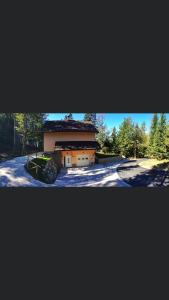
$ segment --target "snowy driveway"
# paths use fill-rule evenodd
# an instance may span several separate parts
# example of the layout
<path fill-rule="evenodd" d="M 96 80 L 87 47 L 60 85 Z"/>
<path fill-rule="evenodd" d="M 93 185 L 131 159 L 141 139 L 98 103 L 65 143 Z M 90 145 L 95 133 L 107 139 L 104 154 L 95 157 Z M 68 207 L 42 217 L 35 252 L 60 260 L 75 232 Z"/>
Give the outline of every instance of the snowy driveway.
<path fill-rule="evenodd" d="M 78 168 L 62 169 L 56 180 L 54 184 L 46 184 L 32 178 L 27 172 L 24 167 L 27 160 L 26 156 L 22 157 L 18 157 L 14 159 L 1 163 L 0 164 L 0 187 L 124 187 L 129 186 L 118 176 L 117 169 L 120 165 L 120 161 L 118 162 L 110 163 L 102 165 L 101 164 L 97 164 L 93 166 L 88 167 Z"/>

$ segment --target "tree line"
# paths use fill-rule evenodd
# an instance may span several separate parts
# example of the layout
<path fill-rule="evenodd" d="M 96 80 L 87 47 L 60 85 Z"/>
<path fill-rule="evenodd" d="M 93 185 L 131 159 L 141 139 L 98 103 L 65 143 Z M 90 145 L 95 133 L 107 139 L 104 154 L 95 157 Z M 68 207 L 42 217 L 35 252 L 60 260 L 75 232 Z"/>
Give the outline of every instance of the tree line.
<path fill-rule="evenodd" d="M 97 140 L 99 143 L 103 152 L 110 152 L 116 155 L 128 157 L 144 157 L 146 152 L 148 139 L 146 132 L 146 127 L 144 122 L 140 127 L 136 122 L 136 124 L 133 122 L 131 118 L 125 118 L 123 122 L 121 124 L 118 131 L 117 131 L 116 127 L 114 127 L 111 133 L 108 131 L 103 119 L 103 118 L 98 122 L 97 127 L 99 132 L 97 135 Z"/>
<path fill-rule="evenodd" d="M 165 113 L 161 113 L 160 117 L 156 112 L 153 116 L 149 133 L 147 132 L 145 122 L 140 125 L 133 122 L 132 118 L 125 118 L 117 130 L 115 126 L 110 133 L 105 123 L 104 116 L 103 114 L 89 113 L 84 113 L 83 121 L 87 122 L 91 122 L 97 127 L 98 131 L 96 137 L 102 152 L 128 157 L 147 157 L 160 159 L 169 158 L 169 126 Z M 25 154 L 27 146 L 34 145 L 32 146 L 38 145 L 39 150 L 43 150 L 43 140 L 42 127 L 47 117 L 47 113 L 0 113 L 0 151 L 6 151 L 10 150 L 17 151 L 22 154 Z M 65 113 L 65 120 L 73 120 L 73 113 Z"/>
<path fill-rule="evenodd" d="M 97 121 L 96 113 L 84 113 L 84 116 L 83 121 L 90 122 L 94 124 L 95 126 Z M 71 113 L 66 113 L 64 119 L 67 120 L 73 120 L 73 114 Z"/>
<path fill-rule="evenodd" d="M 158 159 L 162 159 L 169 158 L 169 126 L 167 122 L 166 115 L 163 113 L 161 113 L 159 118 L 157 114 L 154 114 L 151 125 L 149 140 L 148 154 L 150 157 L 154 157 Z"/>
<path fill-rule="evenodd" d="M 139 158 L 144 157 L 154 158 L 161 159 L 169 159 L 169 125 L 165 113 L 161 113 L 159 117 L 157 113 L 154 113 L 151 122 L 151 126 L 149 134 L 147 131 L 145 121 L 140 125 L 133 122 L 132 118 L 125 118 L 121 124 L 118 131 L 114 126 L 112 132 L 109 132 L 106 126 L 104 121 L 104 117 L 100 114 L 97 118 L 95 113 L 86 113 L 84 116 L 84 120 L 91 121 L 97 128 L 99 132 L 96 137 L 98 141 L 103 152 L 110 152 L 116 155 Z"/>
<path fill-rule="evenodd" d="M 140 125 L 133 122 L 132 118 L 125 118 L 119 127 L 119 131 L 114 127 L 111 133 L 109 133 L 103 120 L 97 125 L 99 132 L 97 138 L 103 152 L 111 152 L 115 155 L 118 155 L 128 157 L 133 157 L 138 158 L 145 157 L 161 159 L 169 159 L 169 125 L 167 121 L 166 114 L 162 113 L 159 115 L 155 113 L 152 118 L 150 132 L 147 132 L 146 128 L 146 124 L 144 122 Z"/>
<path fill-rule="evenodd" d="M 11 151 L 20 153 L 25 154 L 27 148 L 35 148 L 37 145 L 39 149 L 42 150 L 43 136 L 41 130 L 45 120 L 48 114 L 42 113 L 0 113 L 0 151 Z"/>

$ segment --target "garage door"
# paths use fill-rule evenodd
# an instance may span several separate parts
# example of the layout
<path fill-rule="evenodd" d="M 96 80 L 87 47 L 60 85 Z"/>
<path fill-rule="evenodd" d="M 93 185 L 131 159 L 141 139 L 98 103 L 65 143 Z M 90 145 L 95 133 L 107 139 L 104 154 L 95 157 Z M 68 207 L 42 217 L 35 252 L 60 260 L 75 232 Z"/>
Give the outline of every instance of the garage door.
<path fill-rule="evenodd" d="M 90 162 L 89 159 L 89 155 L 78 155 L 77 158 L 77 166 L 88 166 Z"/>

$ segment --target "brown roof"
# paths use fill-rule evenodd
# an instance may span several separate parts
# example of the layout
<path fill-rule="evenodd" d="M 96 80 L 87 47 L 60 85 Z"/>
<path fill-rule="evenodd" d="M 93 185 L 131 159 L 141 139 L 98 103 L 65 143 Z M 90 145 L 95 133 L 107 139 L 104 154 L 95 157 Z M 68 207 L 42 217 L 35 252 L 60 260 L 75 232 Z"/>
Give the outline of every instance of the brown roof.
<path fill-rule="evenodd" d="M 96 128 L 93 124 L 85 122 L 83 122 L 72 120 L 59 120 L 55 121 L 46 121 L 44 125 L 43 132 L 93 132 L 97 133 L 98 132 Z"/>
<path fill-rule="evenodd" d="M 92 149 L 97 150 L 95 149 L 100 149 L 100 147 L 98 143 L 99 142 L 93 141 L 74 141 L 58 142 L 58 140 L 55 144 L 55 149 L 62 150 L 79 150 L 88 149 Z"/>

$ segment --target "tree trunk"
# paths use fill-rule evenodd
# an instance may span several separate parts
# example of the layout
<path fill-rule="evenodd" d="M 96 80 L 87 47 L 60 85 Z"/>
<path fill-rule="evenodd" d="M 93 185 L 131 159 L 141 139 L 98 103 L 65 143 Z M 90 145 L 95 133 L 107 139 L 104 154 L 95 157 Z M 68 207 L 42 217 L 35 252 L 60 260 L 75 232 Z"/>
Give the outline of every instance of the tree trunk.
<path fill-rule="evenodd" d="M 134 157 L 136 160 L 137 156 L 137 145 L 135 143 L 134 152 Z"/>
<path fill-rule="evenodd" d="M 25 150 L 26 138 L 24 134 L 22 141 L 22 155 L 26 154 L 25 153 Z"/>

